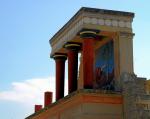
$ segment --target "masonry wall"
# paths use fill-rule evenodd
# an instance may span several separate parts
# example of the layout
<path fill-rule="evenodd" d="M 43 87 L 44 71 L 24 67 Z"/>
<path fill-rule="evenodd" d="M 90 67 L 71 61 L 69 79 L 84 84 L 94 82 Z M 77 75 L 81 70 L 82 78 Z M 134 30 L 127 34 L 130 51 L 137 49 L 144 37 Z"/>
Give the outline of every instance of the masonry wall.
<path fill-rule="evenodd" d="M 122 73 L 121 79 L 122 83 L 122 87 L 124 103 L 123 110 L 124 114 L 124 118 L 127 119 L 149 119 L 150 117 L 149 111 L 150 113 L 150 111 L 144 109 L 144 107 L 143 107 L 138 104 L 137 105 L 137 101 L 140 97 L 141 98 L 146 94 L 145 90 L 145 86 L 146 80 L 145 78 L 139 78 L 135 75 L 134 74 L 130 74 L 124 73 L 123 75 Z M 146 100 L 150 100 L 150 98 L 148 99 Z"/>

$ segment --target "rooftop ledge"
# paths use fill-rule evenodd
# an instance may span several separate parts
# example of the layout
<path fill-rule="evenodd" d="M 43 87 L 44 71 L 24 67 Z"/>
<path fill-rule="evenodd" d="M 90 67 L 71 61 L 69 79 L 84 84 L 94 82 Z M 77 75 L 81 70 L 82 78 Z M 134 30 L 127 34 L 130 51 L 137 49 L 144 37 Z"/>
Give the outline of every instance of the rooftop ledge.
<path fill-rule="evenodd" d="M 66 23 L 59 31 L 63 30 L 68 24 L 69 26 L 69 22 L 73 21 L 80 13 L 86 13 L 84 12 L 96 14 L 101 14 L 106 15 L 104 14 L 110 15 L 125 16 L 134 17 L 134 13 L 130 12 L 119 11 L 113 10 L 100 9 L 96 8 L 83 7 L 69 20 L 70 21 Z M 53 38 L 60 32 L 58 32 L 50 39 L 50 44 L 53 40 Z"/>
<path fill-rule="evenodd" d="M 39 111 L 31 115 L 24 119 L 33 119 L 33 117 L 39 116 L 45 113 L 52 112 L 57 109 L 60 109 L 60 107 L 66 107 L 64 106 L 69 105 L 76 104 L 74 105 L 85 103 L 94 103 L 111 104 L 122 104 L 123 100 L 122 96 L 120 92 L 116 92 L 105 90 L 86 89 L 83 89 L 76 91 L 59 100 L 56 102 L 55 102 Z"/>
<path fill-rule="evenodd" d="M 64 26 L 49 40 L 49 42 L 52 48 L 51 57 L 55 52 L 59 52 L 59 51 L 66 42 L 70 41 L 74 41 L 75 39 L 79 39 L 78 35 L 77 35 L 80 30 L 85 28 L 90 29 L 95 29 L 106 32 L 125 32 L 132 33 L 132 23 L 134 15 L 134 13 L 128 12 L 118 11 L 101 9 L 93 8 L 82 7 Z M 102 35 L 104 34 L 100 34 L 98 35 Z"/>

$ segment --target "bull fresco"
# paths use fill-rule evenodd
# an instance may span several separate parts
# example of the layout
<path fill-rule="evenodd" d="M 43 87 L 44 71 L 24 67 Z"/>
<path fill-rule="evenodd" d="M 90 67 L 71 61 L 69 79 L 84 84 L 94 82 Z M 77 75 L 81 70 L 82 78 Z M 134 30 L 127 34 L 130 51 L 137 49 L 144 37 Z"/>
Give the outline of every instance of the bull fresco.
<path fill-rule="evenodd" d="M 96 50 L 95 69 L 95 88 L 100 89 L 113 90 L 114 88 L 113 84 L 114 80 L 113 82 L 114 76 L 114 54 L 113 41 L 110 41 L 98 49 Z"/>

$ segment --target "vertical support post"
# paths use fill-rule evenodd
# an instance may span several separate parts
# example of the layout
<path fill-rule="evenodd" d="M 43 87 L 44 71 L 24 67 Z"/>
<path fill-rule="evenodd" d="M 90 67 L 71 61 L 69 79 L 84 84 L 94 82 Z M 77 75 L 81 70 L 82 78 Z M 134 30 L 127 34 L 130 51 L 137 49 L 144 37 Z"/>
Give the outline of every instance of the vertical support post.
<path fill-rule="evenodd" d="M 51 104 L 52 102 L 52 92 L 48 92 L 48 91 L 44 93 L 44 107 L 45 107 Z"/>
<path fill-rule="evenodd" d="M 83 56 L 83 78 L 84 84 L 83 84 L 85 89 L 91 89 L 93 88 L 94 76 L 94 59 L 95 55 L 94 46 L 95 39 L 97 35 L 98 32 L 99 34 L 99 31 L 98 30 L 84 29 L 82 30 L 81 30 L 79 34 L 80 34 L 80 36 L 83 40 L 83 52 L 82 50 Z"/>
<path fill-rule="evenodd" d="M 84 38 L 83 43 L 83 70 L 84 84 L 84 88 L 89 88 L 89 89 L 93 88 L 94 72 L 94 39 L 92 38 Z"/>
<path fill-rule="evenodd" d="M 80 45 L 82 45 L 77 43 L 71 42 L 67 42 L 69 43 L 66 43 L 64 47 L 68 50 L 68 54 L 67 52 L 68 58 L 68 92 L 69 94 L 72 93 L 72 92 L 77 90 L 77 82 L 78 68 L 78 52 L 80 49 Z"/>
<path fill-rule="evenodd" d="M 35 105 L 35 112 L 37 112 L 41 110 L 42 109 L 42 105 Z"/>
<path fill-rule="evenodd" d="M 119 41 L 118 45 L 119 43 L 118 53 L 119 51 L 119 62 L 120 76 L 123 72 L 130 73 L 134 73 L 133 60 L 133 38 L 134 34 L 125 32 L 119 32 L 119 38 L 118 43 Z"/>
<path fill-rule="evenodd" d="M 67 58 L 67 56 L 66 55 L 61 53 L 58 53 L 53 56 L 54 60 L 55 58 L 56 66 L 56 101 L 64 97 L 64 85 L 65 71 L 65 62 Z"/>

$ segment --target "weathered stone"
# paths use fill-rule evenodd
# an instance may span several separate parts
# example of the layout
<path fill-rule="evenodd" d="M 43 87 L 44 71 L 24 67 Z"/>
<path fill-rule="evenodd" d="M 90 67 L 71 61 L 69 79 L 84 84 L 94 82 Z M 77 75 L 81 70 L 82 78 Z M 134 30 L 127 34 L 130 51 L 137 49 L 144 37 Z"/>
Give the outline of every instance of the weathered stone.
<path fill-rule="evenodd" d="M 146 79 L 144 78 L 138 78 L 136 75 L 127 73 L 123 73 L 121 76 L 122 94 L 123 94 L 124 102 L 124 111 L 125 117 L 123 118 L 128 119 L 150 119 L 150 114 L 147 112 L 150 112 L 150 110 L 145 110 L 143 106 L 138 106 L 137 100 L 141 99 L 144 100 L 150 100 L 150 96 L 144 97 L 144 94 L 146 94 L 145 87 Z"/>

